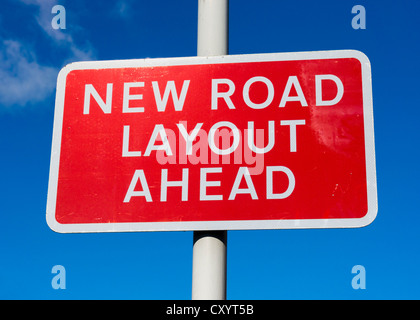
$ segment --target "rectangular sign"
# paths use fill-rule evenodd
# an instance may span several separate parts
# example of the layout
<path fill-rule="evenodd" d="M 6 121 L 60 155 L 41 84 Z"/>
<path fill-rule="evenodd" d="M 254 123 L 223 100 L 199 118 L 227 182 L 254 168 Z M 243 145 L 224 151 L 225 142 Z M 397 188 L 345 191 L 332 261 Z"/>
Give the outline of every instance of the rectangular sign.
<path fill-rule="evenodd" d="M 360 227 L 371 223 L 377 215 L 377 198 L 370 61 L 362 52 L 352 50 L 134 60 L 79 62 L 63 67 L 58 77 L 47 209 L 47 223 L 56 232 L 101 232 L 124 231 L 262 229 Z"/>

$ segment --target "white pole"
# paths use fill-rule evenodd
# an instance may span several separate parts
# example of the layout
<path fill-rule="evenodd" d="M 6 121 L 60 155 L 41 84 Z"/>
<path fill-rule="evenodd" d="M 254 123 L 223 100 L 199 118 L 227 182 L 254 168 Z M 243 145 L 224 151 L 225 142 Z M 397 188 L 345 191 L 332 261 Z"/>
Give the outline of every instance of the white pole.
<path fill-rule="evenodd" d="M 222 300 L 226 299 L 226 265 L 227 231 L 194 231 L 193 258 L 192 293 L 192 300 Z M 228 55 L 228 0 L 198 0 L 198 25 L 197 48 L 197 56 Z"/>
<path fill-rule="evenodd" d="M 226 300 L 226 242 L 227 231 L 194 231 L 193 259 L 192 295 L 192 300 Z"/>
<path fill-rule="evenodd" d="M 197 55 L 201 56 L 228 55 L 228 0 L 198 0 L 198 24 L 197 47 Z"/>

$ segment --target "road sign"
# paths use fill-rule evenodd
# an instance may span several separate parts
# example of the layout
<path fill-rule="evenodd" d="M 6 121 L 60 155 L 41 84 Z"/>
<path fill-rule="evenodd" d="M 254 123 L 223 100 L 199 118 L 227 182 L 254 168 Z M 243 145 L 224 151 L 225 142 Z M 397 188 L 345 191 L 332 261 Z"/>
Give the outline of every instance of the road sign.
<path fill-rule="evenodd" d="M 58 77 L 47 209 L 47 222 L 52 229 L 59 232 L 101 232 L 124 231 L 263 229 L 360 227 L 371 223 L 377 215 L 376 179 L 370 62 L 359 50 L 311 52 L 109 61 L 73 63 L 63 68 Z"/>

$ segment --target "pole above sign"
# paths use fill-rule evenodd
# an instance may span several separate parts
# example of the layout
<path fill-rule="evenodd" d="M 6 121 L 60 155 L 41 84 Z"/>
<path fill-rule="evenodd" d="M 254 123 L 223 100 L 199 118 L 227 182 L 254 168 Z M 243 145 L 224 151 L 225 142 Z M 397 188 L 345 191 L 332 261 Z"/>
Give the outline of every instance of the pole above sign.
<path fill-rule="evenodd" d="M 47 209 L 47 223 L 56 232 L 102 232 L 125 231 L 194 230 L 269 229 L 359 227 L 372 223 L 377 213 L 377 199 L 370 62 L 362 52 L 351 50 L 331 51 L 109 61 L 77 62 L 62 68 L 58 77 Z"/>

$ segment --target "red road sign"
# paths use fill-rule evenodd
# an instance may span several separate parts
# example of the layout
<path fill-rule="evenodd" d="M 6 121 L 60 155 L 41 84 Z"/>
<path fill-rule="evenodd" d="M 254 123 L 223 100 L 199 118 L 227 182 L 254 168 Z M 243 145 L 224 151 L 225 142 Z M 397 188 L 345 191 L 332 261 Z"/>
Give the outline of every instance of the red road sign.
<path fill-rule="evenodd" d="M 73 63 L 63 68 L 58 78 L 47 210 L 47 222 L 52 229 L 59 232 L 100 232 L 123 231 L 309 228 L 360 227 L 373 221 L 377 212 L 376 180 L 370 62 L 361 51 L 340 51 L 291 53 L 90 62 Z"/>

